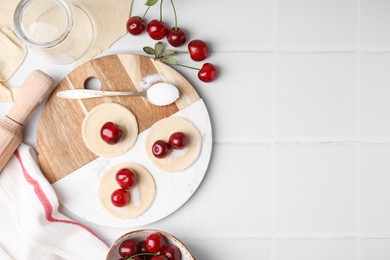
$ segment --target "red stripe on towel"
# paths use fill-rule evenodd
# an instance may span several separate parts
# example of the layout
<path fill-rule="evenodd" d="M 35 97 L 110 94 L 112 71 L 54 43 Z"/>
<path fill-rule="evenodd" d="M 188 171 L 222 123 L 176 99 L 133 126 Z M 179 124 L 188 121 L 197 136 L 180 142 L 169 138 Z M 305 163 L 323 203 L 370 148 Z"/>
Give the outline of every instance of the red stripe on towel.
<path fill-rule="evenodd" d="M 38 181 L 37 181 L 30 176 L 24 165 L 18 150 L 15 150 L 15 155 L 20 164 L 25 178 L 28 183 L 33 186 L 34 190 L 35 193 L 43 207 L 45 212 L 46 218 L 49 222 L 53 222 L 69 224 L 80 227 L 81 228 L 85 230 L 100 240 L 94 232 L 89 229 L 85 226 L 77 222 L 69 220 L 63 220 L 57 219 L 52 216 L 53 211 L 52 206 L 49 200 L 46 195 L 43 191 Z"/>

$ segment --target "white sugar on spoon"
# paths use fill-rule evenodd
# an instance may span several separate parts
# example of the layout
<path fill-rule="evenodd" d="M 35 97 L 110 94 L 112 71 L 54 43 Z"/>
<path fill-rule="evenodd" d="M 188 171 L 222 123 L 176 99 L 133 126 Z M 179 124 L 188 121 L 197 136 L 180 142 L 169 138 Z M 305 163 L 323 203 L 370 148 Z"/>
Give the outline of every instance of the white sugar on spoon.
<path fill-rule="evenodd" d="M 164 82 L 160 82 L 152 85 L 148 88 L 140 92 L 134 92 L 112 91 L 107 91 L 84 89 L 78 89 L 66 90 L 57 92 L 57 97 L 71 99 L 83 99 L 104 97 L 113 96 L 141 96 L 147 99 L 151 103 L 157 106 L 166 106 L 171 104 L 175 102 L 180 96 L 179 90 L 172 84 Z"/>
<path fill-rule="evenodd" d="M 169 105 L 176 101 L 179 97 L 179 90 L 173 85 L 169 83 L 165 83 L 163 82 L 161 83 L 157 83 L 146 89 L 146 97 L 150 103 L 151 103 L 158 106 L 164 106 Z"/>

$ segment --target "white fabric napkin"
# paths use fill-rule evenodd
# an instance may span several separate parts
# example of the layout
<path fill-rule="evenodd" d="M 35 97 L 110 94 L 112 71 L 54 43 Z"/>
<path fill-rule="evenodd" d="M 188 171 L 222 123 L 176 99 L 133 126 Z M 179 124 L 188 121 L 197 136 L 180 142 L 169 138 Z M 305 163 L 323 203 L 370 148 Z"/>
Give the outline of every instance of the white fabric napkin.
<path fill-rule="evenodd" d="M 105 259 L 108 249 L 107 245 L 102 241 L 89 229 L 58 212 L 58 201 L 54 191 L 40 170 L 35 152 L 31 147 L 22 143 L 0 174 L 0 259 L 78 259 Z"/>

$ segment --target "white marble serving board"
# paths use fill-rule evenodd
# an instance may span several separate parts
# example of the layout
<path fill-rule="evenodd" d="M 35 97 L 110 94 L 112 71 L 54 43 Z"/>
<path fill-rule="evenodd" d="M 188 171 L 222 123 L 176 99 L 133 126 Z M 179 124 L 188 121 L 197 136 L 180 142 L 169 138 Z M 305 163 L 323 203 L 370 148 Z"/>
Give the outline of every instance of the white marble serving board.
<path fill-rule="evenodd" d="M 111 227 L 135 227 L 145 225 L 159 220 L 167 216 L 175 211 L 185 203 L 193 194 L 199 186 L 206 173 L 210 160 L 212 149 L 212 129 L 208 111 L 202 99 L 196 102 L 171 116 L 185 118 L 192 122 L 200 131 L 203 139 L 202 148 L 199 158 L 194 164 L 183 172 L 175 173 L 171 173 L 163 171 L 155 167 L 149 159 L 144 148 L 145 139 L 148 134 L 149 129 L 139 134 L 135 145 L 126 153 L 120 156 L 112 158 L 108 158 L 100 157 L 77 170 L 53 184 L 53 187 L 57 194 L 59 200 L 63 205 L 66 208 L 76 215 L 88 221 L 99 225 Z M 143 214 L 135 218 L 127 220 L 120 219 L 113 216 L 103 209 L 99 202 L 98 195 L 98 189 L 101 177 L 105 174 L 107 170 L 113 166 L 123 162 L 132 162 L 140 164 L 146 168 L 153 177 L 156 185 L 156 197 L 151 207 Z"/>

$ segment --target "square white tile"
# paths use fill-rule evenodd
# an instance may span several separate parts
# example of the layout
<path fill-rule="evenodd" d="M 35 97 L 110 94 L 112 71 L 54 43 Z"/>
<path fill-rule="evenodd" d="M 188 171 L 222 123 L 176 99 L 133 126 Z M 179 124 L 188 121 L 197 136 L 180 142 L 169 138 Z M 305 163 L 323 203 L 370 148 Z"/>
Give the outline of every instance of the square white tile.
<path fill-rule="evenodd" d="M 388 33 L 389 29 L 390 19 L 390 2 L 387 0 L 361 0 L 360 2 L 361 36 L 360 42 L 361 46 L 368 47 L 390 47 L 390 34 Z"/>
<path fill-rule="evenodd" d="M 244 1 L 204 0 L 197 0 L 191 2 L 191 21 L 194 27 L 202 29 L 195 31 L 192 38 L 200 38 L 213 43 L 212 48 L 215 50 L 251 50 L 259 48 L 269 47 L 272 44 L 273 0 L 267 0 L 254 1 L 248 0 Z"/>
<path fill-rule="evenodd" d="M 195 72 L 188 71 L 191 82 L 205 102 L 211 117 L 214 135 L 214 140 L 218 142 L 254 142 L 272 137 L 272 60 L 272 54 L 260 53 L 241 52 L 239 53 L 217 53 L 213 54 L 213 58 L 220 71 L 221 75 L 215 82 L 209 83 L 202 83 L 198 80 Z"/>
<path fill-rule="evenodd" d="M 364 260 L 386 260 L 390 259 L 390 239 L 364 239 L 362 240 L 361 251 L 361 259 Z"/>
<path fill-rule="evenodd" d="M 356 46 L 356 22 L 357 8 L 355 0 L 277 0 L 276 21 L 277 19 L 277 29 L 276 33 L 277 37 L 277 45 L 284 47 L 347 47 Z"/>
<path fill-rule="evenodd" d="M 352 260 L 357 259 L 357 243 L 355 239 L 276 239 L 276 247 L 275 260 L 311 260 L 316 259 L 347 260 Z"/>
<path fill-rule="evenodd" d="M 190 223 L 189 222 L 188 213 L 191 209 L 187 207 L 187 203 L 186 203 L 177 210 L 168 216 L 156 222 L 150 224 L 143 227 L 141 228 L 148 228 L 153 229 L 162 230 L 166 231 L 179 238 L 183 238 L 188 236 L 187 227 Z"/>
<path fill-rule="evenodd" d="M 361 147 L 361 179 L 360 183 L 361 189 L 361 229 L 363 234 L 383 234 L 390 235 L 390 184 L 390 144 L 363 144 Z"/>
<path fill-rule="evenodd" d="M 187 239 L 183 240 L 190 248 L 193 253 L 197 259 L 203 260 L 209 260 L 213 259 L 218 260 L 238 260 L 236 259 L 245 260 L 270 260 L 271 258 L 270 253 L 271 249 L 270 240 L 266 239 L 222 239 L 219 238 L 215 239 Z"/>
<path fill-rule="evenodd" d="M 188 201 L 186 207 L 191 209 L 192 213 L 188 216 L 189 220 L 188 233 L 193 237 L 233 237 L 237 236 L 242 237 L 250 237 L 267 236 L 270 232 L 270 218 L 271 198 L 270 185 L 271 181 L 270 174 L 270 147 L 267 145 L 237 145 L 215 144 L 212 161 L 204 181 L 192 199 Z"/>
<path fill-rule="evenodd" d="M 276 146 L 276 161 L 275 206 L 276 210 L 275 219 L 275 230 L 277 234 L 290 235 L 309 235 L 314 234 L 335 235 L 356 234 L 356 149 L 354 145 L 342 144 L 281 144 Z"/>
<path fill-rule="evenodd" d="M 277 58 L 276 79 L 276 107 L 277 113 L 276 126 L 277 136 L 283 138 L 287 137 L 320 138 L 345 138 L 349 139 L 356 135 L 356 90 L 355 77 L 356 73 L 355 58 L 354 54 L 342 53 L 330 54 L 332 53 L 321 54 L 317 53 L 295 54 L 278 54 Z"/>
<path fill-rule="evenodd" d="M 390 78 L 390 53 L 366 53 L 361 55 L 361 77 L 360 81 L 361 97 L 361 105 L 360 109 L 361 113 L 361 136 L 365 138 L 372 138 L 376 139 L 381 138 L 390 138 Z"/>

